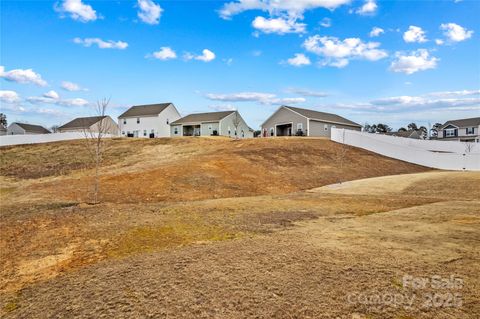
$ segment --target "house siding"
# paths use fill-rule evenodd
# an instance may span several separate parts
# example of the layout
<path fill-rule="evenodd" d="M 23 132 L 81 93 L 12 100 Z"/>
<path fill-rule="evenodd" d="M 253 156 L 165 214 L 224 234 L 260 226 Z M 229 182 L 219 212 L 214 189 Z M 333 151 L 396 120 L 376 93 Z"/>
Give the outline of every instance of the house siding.
<path fill-rule="evenodd" d="M 479 126 L 459 127 L 453 126 L 451 127 L 457 129 L 457 133 L 458 135 L 454 137 L 444 137 L 444 133 L 447 128 L 448 130 L 448 127 L 444 129 L 438 131 L 438 139 L 450 140 L 450 141 L 454 140 L 458 141 L 463 140 L 467 140 L 474 139 L 478 142 L 479 141 L 480 133 L 480 124 Z M 467 128 L 471 128 L 473 127 L 474 129 L 474 134 L 467 134 Z"/>
<path fill-rule="evenodd" d="M 310 120 L 309 129 L 310 129 L 309 136 L 324 137 L 330 137 L 331 135 L 331 130 L 332 126 L 342 129 L 348 129 L 352 130 L 361 131 L 361 128 L 359 127 L 344 125 L 331 123 L 320 121 L 314 120 Z"/>
<path fill-rule="evenodd" d="M 98 132 L 99 130 L 99 121 L 91 126 L 86 130 L 82 128 L 68 128 L 58 129 L 59 134 L 60 133 L 73 132 Z M 107 125 L 106 129 L 104 133 L 112 135 L 118 135 L 119 133 L 119 129 L 117 124 L 111 117 L 107 116 L 103 121 L 107 121 Z"/>
<path fill-rule="evenodd" d="M 228 136 L 234 138 L 235 136 L 235 128 L 233 124 L 234 123 L 235 115 L 236 113 L 240 119 L 240 123 L 237 128 L 237 138 L 253 138 L 253 134 L 244 120 L 238 112 L 234 112 L 221 120 L 219 124 L 220 124 L 220 129 L 219 133 L 223 136 Z"/>
<path fill-rule="evenodd" d="M 308 127 L 307 126 L 307 122 L 308 122 L 307 118 L 293 111 L 283 107 L 279 108 L 261 127 L 261 136 L 263 137 L 265 131 L 267 137 L 273 136 L 270 133 L 270 129 L 273 128 L 274 132 L 274 136 L 276 136 L 276 126 L 278 125 L 292 123 L 292 135 L 294 135 L 297 130 L 297 125 L 301 122 L 304 132 L 307 132 Z"/>
<path fill-rule="evenodd" d="M 15 123 L 13 123 L 9 125 L 7 129 L 7 135 L 21 135 L 28 134 L 25 130 Z"/>

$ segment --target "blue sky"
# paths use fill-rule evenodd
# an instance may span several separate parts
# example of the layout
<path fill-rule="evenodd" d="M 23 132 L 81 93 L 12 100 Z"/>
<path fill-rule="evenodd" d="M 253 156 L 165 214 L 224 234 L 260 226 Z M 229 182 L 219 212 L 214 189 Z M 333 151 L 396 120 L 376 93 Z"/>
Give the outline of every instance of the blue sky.
<path fill-rule="evenodd" d="M 362 124 L 383 122 L 397 128 L 412 122 L 426 125 L 451 119 L 480 116 L 480 24 L 476 21 L 480 6 L 478 1 L 359 1 L 337 0 L 162 1 L 158 0 L 118 1 L 63 0 L 59 1 L 7 1 L 1 1 L 1 40 L 0 85 L 1 111 L 7 114 L 8 122 L 21 121 L 49 126 L 64 123 L 75 117 L 93 115 L 93 102 L 104 97 L 111 97 L 109 114 L 115 118 L 131 105 L 167 102 L 173 102 L 182 114 L 230 109 L 238 109 L 250 125 L 256 128 L 282 104 L 336 113 Z"/>

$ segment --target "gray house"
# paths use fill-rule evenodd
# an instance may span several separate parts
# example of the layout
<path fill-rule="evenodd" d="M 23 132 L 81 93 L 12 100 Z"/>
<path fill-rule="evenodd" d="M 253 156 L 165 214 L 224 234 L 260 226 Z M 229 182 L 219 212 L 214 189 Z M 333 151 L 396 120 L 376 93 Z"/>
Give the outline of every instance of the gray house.
<path fill-rule="evenodd" d="M 466 142 L 480 142 L 480 116 L 475 118 L 471 118 L 447 121 L 446 123 L 439 128 L 438 133 L 437 140 L 450 140 Z"/>
<path fill-rule="evenodd" d="M 304 136 L 330 137 L 332 127 L 361 131 L 361 125 L 335 114 L 288 106 L 281 106 L 278 110 L 269 117 L 261 126 L 261 137 L 284 136 L 293 136 L 291 135 Z"/>
<path fill-rule="evenodd" d="M 7 135 L 15 135 L 36 134 L 47 134 L 51 133 L 50 131 L 43 127 L 39 125 L 28 124 L 24 123 L 13 122 L 8 126 L 7 131 Z"/>
<path fill-rule="evenodd" d="M 83 117 L 77 118 L 63 125 L 58 128 L 58 132 L 62 133 L 69 132 L 87 132 L 98 133 L 101 124 L 103 127 L 103 133 L 114 135 L 118 135 L 118 125 L 112 119 L 110 116 L 94 116 L 90 117 Z"/>
<path fill-rule="evenodd" d="M 188 136 L 223 136 L 243 138 L 249 138 L 253 137 L 253 131 L 246 123 L 238 112 L 239 111 L 224 111 L 220 112 L 198 113 L 188 115 L 171 123 L 171 137 Z"/>

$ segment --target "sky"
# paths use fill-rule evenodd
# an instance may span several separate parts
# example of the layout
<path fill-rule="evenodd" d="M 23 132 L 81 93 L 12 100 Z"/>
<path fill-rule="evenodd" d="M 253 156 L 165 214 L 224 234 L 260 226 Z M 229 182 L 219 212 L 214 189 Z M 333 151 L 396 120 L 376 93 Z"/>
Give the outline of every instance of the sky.
<path fill-rule="evenodd" d="M 1 112 L 6 113 L 8 122 L 24 122 L 49 126 L 63 124 L 76 117 L 95 115 L 95 102 L 103 98 L 111 98 L 107 113 L 114 118 L 133 105 L 173 102 L 181 114 L 237 109 L 251 127 L 256 129 L 282 104 L 339 114 L 360 124 L 385 123 L 396 129 L 412 122 L 428 127 L 448 120 L 480 116 L 480 1 L 454 0 L 437 1 L 261 0 L 210 1 L 167 1 L 155 0 L 117 1 L 61 0 L 15 1 L 1 0 L 0 89 Z"/>

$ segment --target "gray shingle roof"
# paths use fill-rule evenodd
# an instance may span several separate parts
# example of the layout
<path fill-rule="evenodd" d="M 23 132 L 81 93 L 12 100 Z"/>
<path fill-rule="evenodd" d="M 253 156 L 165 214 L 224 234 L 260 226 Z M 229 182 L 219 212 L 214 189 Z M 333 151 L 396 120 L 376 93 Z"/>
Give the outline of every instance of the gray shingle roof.
<path fill-rule="evenodd" d="M 39 125 L 37 125 L 22 123 L 15 122 L 11 124 L 16 124 L 26 131 L 40 134 L 44 134 L 51 133 L 50 131 L 43 127 Z"/>
<path fill-rule="evenodd" d="M 161 104 L 139 105 L 130 107 L 130 108 L 118 117 L 119 118 L 133 117 L 150 116 L 155 116 L 159 114 L 164 110 L 170 105 L 173 103 L 159 103 Z"/>
<path fill-rule="evenodd" d="M 77 118 L 59 127 L 60 130 L 65 129 L 87 129 L 91 127 L 94 124 L 98 122 L 102 119 L 108 117 L 106 116 L 94 116 L 92 117 L 87 117 Z"/>
<path fill-rule="evenodd" d="M 216 122 L 235 112 L 236 111 L 220 111 L 222 112 L 217 112 L 199 113 L 191 114 L 177 120 L 171 123 L 172 125 L 176 124 L 191 123 L 212 122 Z"/>
<path fill-rule="evenodd" d="M 480 125 L 480 117 L 475 117 L 477 118 L 472 118 L 453 120 L 447 121 L 445 124 L 440 127 L 440 129 L 443 129 L 449 125 L 454 125 L 458 127 L 475 127 Z"/>
<path fill-rule="evenodd" d="M 282 106 L 309 118 L 315 120 L 338 123 L 346 125 L 362 127 L 358 124 L 345 118 L 335 114 L 323 112 L 300 108 L 288 106 Z"/>

